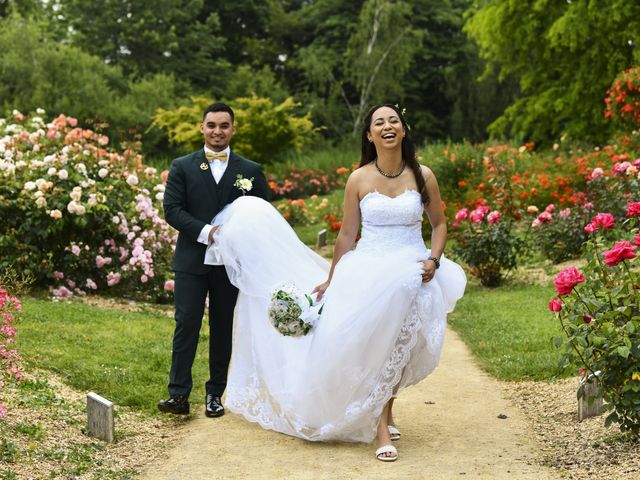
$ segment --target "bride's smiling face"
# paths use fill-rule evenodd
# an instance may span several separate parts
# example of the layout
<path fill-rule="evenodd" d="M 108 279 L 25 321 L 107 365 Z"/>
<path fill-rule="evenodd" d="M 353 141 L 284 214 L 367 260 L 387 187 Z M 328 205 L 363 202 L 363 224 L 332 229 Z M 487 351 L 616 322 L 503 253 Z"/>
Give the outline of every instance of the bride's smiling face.
<path fill-rule="evenodd" d="M 371 125 L 368 134 L 368 139 L 373 143 L 377 150 L 382 149 L 393 149 L 400 146 L 405 135 L 405 131 L 401 119 L 395 110 L 389 107 L 381 107 L 374 112 L 371 118 Z"/>

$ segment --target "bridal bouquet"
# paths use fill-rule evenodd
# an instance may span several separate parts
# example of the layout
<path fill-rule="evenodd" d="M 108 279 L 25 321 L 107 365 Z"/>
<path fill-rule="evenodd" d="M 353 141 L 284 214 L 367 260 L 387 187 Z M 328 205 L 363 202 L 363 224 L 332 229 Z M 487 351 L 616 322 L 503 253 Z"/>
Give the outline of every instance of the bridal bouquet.
<path fill-rule="evenodd" d="M 306 335 L 313 327 L 317 321 L 321 313 L 323 304 L 315 304 L 310 295 L 301 293 L 294 285 L 283 285 L 274 290 L 271 297 L 271 302 L 268 309 L 269 318 L 274 327 L 283 335 L 288 336 L 297 336 Z"/>

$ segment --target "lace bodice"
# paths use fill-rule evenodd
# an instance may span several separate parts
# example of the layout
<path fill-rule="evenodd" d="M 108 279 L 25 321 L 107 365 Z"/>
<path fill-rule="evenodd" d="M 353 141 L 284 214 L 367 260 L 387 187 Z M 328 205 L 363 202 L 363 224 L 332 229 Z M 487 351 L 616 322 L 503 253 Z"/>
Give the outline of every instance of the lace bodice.
<path fill-rule="evenodd" d="M 422 236 L 422 225 L 423 207 L 419 192 L 407 189 L 405 192 L 395 197 L 390 197 L 375 191 L 366 194 L 360 202 L 362 229 L 361 238 L 356 248 L 360 251 L 382 251 L 392 248 L 415 248 L 425 252 L 426 250 Z"/>

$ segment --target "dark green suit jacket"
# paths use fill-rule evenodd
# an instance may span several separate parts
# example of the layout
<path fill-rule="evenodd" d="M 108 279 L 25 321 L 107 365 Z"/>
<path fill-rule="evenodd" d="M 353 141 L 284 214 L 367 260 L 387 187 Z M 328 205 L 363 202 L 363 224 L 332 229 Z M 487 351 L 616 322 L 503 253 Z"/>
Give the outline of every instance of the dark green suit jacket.
<path fill-rule="evenodd" d="M 212 266 L 204 265 L 205 245 L 196 241 L 202 229 L 207 224 L 227 205 L 242 195 L 242 191 L 234 186 L 238 173 L 249 180 L 253 177 L 253 188 L 245 194 L 268 199 L 268 192 L 266 180 L 259 164 L 231 152 L 226 169 L 219 183 L 215 182 L 203 149 L 173 160 L 167 181 L 163 205 L 166 221 L 179 232 L 172 266 L 173 270 L 195 274 L 206 274 Z"/>

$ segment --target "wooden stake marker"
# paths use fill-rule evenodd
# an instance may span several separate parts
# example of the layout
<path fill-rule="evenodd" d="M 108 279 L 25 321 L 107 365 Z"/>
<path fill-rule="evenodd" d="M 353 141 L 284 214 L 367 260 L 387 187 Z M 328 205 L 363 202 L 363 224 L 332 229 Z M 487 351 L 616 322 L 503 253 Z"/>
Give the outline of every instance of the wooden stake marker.
<path fill-rule="evenodd" d="M 87 418 L 88 416 L 87 430 L 89 435 L 98 438 L 107 442 L 114 442 L 114 428 L 113 403 L 110 401 L 91 391 L 87 396 Z"/>
<path fill-rule="evenodd" d="M 599 392 L 599 382 L 597 377 L 593 379 L 593 375 L 589 375 L 589 383 L 584 379 L 580 380 L 580 385 L 584 384 L 584 395 L 578 401 L 578 421 L 580 422 L 586 418 L 599 415 L 603 412 L 603 399 Z M 595 397 L 592 402 L 589 402 L 590 397 Z"/>
<path fill-rule="evenodd" d="M 326 239 L 327 231 L 326 229 L 323 229 L 317 233 L 317 248 L 319 248 L 324 247 L 327 243 Z"/>

